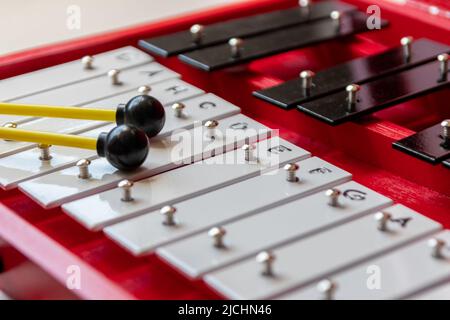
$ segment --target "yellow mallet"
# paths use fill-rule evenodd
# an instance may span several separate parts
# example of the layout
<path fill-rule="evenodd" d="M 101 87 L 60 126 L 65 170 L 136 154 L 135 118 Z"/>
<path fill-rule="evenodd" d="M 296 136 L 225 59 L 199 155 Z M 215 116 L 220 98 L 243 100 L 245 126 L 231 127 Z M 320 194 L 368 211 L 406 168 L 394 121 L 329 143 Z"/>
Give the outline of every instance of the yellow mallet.
<path fill-rule="evenodd" d="M 125 104 L 120 104 L 116 110 L 76 107 L 38 105 L 7 103 L 0 103 L 0 114 L 43 117 L 64 118 L 92 120 L 115 122 L 119 125 L 125 124 L 134 126 L 144 131 L 149 138 L 157 135 L 163 128 L 165 121 L 165 110 L 161 103 L 153 97 L 146 95 L 141 95 L 133 98 Z"/>
<path fill-rule="evenodd" d="M 97 139 L 93 138 L 73 135 L 24 130 L 15 128 L 0 127 L 0 139 L 4 139 L 10 141 L 23 141 L 37 143 L 46 146 L 56 145 L 86 149 L 96 150 L 98 155 L 107 159 L 109 163 L 120 170 L 128 171 L 136 169 L 144 162 L 147 156 L 149 149 L 148 139 L 145 132 L 133 126 L 124 125 L 120 125 L 111 130 L 109 133 L 104 132 L 99 135 Z"/>

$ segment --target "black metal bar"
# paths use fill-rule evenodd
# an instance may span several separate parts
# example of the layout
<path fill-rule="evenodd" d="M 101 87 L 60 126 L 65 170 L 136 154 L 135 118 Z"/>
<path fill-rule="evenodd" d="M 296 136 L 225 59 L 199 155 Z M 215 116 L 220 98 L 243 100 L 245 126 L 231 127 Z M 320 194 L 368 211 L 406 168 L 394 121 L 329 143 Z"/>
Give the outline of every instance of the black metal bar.
<path fill-rule="evenodd" d="M 355 12 L 351 14 L 346 14 L 341 17 L 339 25 L 335 20 L 329 19 L 325 19 L 302 25 L 280 30 L 262 35 L 246 39 L 238 56 L 233 57 L 228 43 L 193 51 L 179 56 L 181 60 L 193 66 L 206 71 L 210 71 L 247 62 L 256 59 L 286 51 L 293 49 L 312 45 L 329 40 L 336 39 L 351 35 L 359 32 L 368 31 L 366 24 L 366 15 L 359 12 Z M 382 20 L 382 25 L 386 25 L 386 21 Z"/>
<path fill-rule="evenodd" d="M 313 85 L 310 90 L 305 90 L 302 86 L 302 79 L 298 78 L 273 87 L 257 91 L 252 94 L 257 97 L 280 107 L 288 109 L 293 107 L 297 104 L 306 102 L 344 89 L 348 84 L 353 83 L 361 84 L 386 75 L 390 74 L 432 61 L 439 54 L 446 52 L 450 53 L 450 47 L 446 45 L 427 39 L 418 39 L 412 43 L 411 50 L 412 54 L 409 60 L 405 59 L 403 47 L 396 47 L 375 55 L 355 59 L 338 65 L 317 73 L 313 79 Z"/>
<path fill-rule="evenodd" d="M 240 18 L 217 23 L 205 26 L 204 32 L 201 41 L 197 43 L 193 41 L 193 38 L 189 30 L 183 31 L 162 36 L 139 41 L 139 46 L 153 53 L 163 56 L 169 56 L 186 52 L 205 47 L 227 42 L 230 38 L 237 37 L 248 37 L 320 19 L 328 18 L 331 12 L 335 10 L 342 12 L 354 11 L 357 7 L 337 1 L 323 1 L 305 8 L 298 7 Z"/>
<path fill-rule="evenodd" d="M 446 159 L 450 158 L 450 143 L 445 141 L 442 135 L 442 127 L 438 124 L 436 125 L 416 133 L 410 136 L 393 143 L 394 148 L 418 158 L 434 164 L 438 163 Z"/>
<path fill-rule="evenodd" d="M 439 62 L 435 61 L 424 65 L 360 85 L 360 90 L 357 94 L 357 102 L 351 105 L 348 100 L 348 94 L 344 89 L 336 93 L 311 101 L 302 104 L 296 107 L 301 111 L 317 118 L 332 125 L 339 124 L 376 111 L 440 89 L 446 87 L 449 83 L 448 79 L 443 80 L 440 75 L 439 70 Z"/>

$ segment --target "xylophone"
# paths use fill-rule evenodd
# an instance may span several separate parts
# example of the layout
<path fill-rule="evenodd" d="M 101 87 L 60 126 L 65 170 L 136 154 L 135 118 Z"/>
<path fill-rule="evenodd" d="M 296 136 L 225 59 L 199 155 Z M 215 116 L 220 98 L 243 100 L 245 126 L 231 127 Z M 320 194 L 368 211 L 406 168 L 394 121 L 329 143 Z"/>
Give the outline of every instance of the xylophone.
<path fill-rule="evenodd" d="M 449 299 L 450 286 L 450 204 L 450 128 L 448 59 L 450 52 L 450 7 L 446 1 L 407 1 L 400 4 L 382 0 L 282 1 L 256 0 L 228 6 L 175 19 L 0 58 L 0 183 L 1 289 L 13 298 L 49 299 Z M 134 112 L 131 106 L 145 102 L 152 112 Z M 367 19 L 380 8 L 380 20 Z M 132 164 L 126 162 L 135 153 Z"/>

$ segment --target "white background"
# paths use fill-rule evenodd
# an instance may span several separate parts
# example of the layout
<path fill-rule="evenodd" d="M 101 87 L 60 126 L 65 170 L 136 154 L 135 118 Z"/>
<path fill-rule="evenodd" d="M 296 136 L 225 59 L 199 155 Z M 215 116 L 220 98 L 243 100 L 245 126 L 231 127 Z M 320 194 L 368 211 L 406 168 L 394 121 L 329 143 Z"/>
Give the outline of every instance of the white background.
<path fill-rule="evenodd" d="M 0 55 L 47 44 L 75 38 L 148 22 L 155 21 L 185 13 L 197 11 L 201 9 L 245 0 L 0 0 Z M 71 5 L 77 5 L 81 10 L 81 30 L 70 30 L 67 26 L 67 8 Z"/>

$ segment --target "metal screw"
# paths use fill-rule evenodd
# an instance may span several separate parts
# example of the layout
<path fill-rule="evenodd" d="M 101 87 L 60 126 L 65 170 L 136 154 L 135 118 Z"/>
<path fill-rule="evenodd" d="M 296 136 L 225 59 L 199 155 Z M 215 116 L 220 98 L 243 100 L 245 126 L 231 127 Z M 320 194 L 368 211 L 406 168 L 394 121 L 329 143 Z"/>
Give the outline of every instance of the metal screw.
<path fill-rule="evenodd" d="M 411 46 L 413 41 L 413 37 L 409 36 L 401 38 L 400 43 L 402 45 L 403 49 L 404 58 L 406 62 L 409 62 L 411 58 Z"/>
<path fill-rule="evenodd" d="M 128 180 L 125 179 L 125 180 L 120 181 L 117 186 L 122 189 L 122 196 L 121 200 L 124 202 L 130 202 L 134 200 L 131 194 L 131 190 L 134 184 L 132 181 Z"/>
<path fill-rule="evenodd" d="M 300 77 L 302 80 L 302 87 L 305 89 L 311 89 L 312 85 L 312 81 L 315 74 L 313 71 L 309 70 L 305 70 L 300 73 Z"/>
<path fill-rule="evenodd" d="M 290 182 L 297 182 L 299 179 L 296 175 L 297 170 L 298 172 L 299 167 L 297 164 L 293 163 L 289 163 L 284 166 L 284 170 L 286 171 L 286 180 Z"/>
<path fill-rule="evenodd" d="M 439 258 L 437 259 L 443 258 L 443 250 L 446 246 L 446 242 L 440 239 L 436 238 L 432 238 L 428 240 L 428 246 L 432 249 L 432 253 L 431 253 L 434 258 Z"/>
<path fill-rule="evenodd" d="M 183 116 L 183 112 L 185 108 L 185 105 L 183 103 L 177 102 L 172 105 L 172 108 L 174 112 L 175 117 L 180 118 L 184 117 Z"/>
<path fill-rule="evenodd" d="M 330 18 L 332 19 L 337 30 L 338 31 L 339 31 L 341 24 L 341 18 L 342 16 L 340 12 L 338 11 L 332 11 L 330 14 Z"/>
<path fill-rule="evenodd" d="M 338 189 L 332 188 L 330 189 L 328 189 L 325 193 L 326 197 L 330 198 L 329 199 L 328 205 L 329 205 L 333 207 L 338 207 L 339 205 L 339 197 L 341 194 L 341 193 Z"/>
<path fill-rule="evenodd" d="M 42 161 L 48 161 L 52 159 L 52 157 L 50 154 L 50 149 L 51 145 L 43 144 L 39 144 L 38 147 L 40 151 L 40 155 L 39 159 Z"/>
<path fill-rule="evenodd" d="M 111 81 L 111 84 L 114 85 L 119 85 L 122 83 L 119 80 L 119 78 L 120 70 L 116 69 L 113 69 L 109 71 L 108 74 L 107 74 Z"/>
<path fill-rule="evenodd" d="M 244 42 L 245 41 L 239 38 L 231 38 L 228 42 L 229 45 L 231 50 L 231 55 L 233 58 L 237 58 L 241 56 L 241 53 Z"/>
<path fill-rule="evenodd" d="M 151 87 L 147 86 L 148 85 L 143 85 L 138 88 L 138 93 L 142 95 L 148 95 L 151 91 Z"/>
<path fill-rule="evenodd" d="M 359 92 L 361 88 L 358 84 L 351 84 L 346 87 L 346 91 L 348 95 L 348 97 L 347 97 L 349 105 L 353 105 L 356 104 L 357 100 L 357 92 Z"/>
<path fill-rule="evenodd" d="M 175 207 L 168 205 L 166 206 L 164 206 L 160 211 L 161 214 L 164 215 L 165 219 L 164 218 L 163 224 L 167 226 L 172 226 L 176 225 L 176 223 L 174 217 L 174 216 L 176 212 L 177 211 Z"/>
<path fill-rule="evenodd" d="M 93 69 L 93 64 L 94 58 L 92 56 L 88 55 L 87 55 L 83 57 L 82 56 L 81 62 L 84 68 L 84 69 L 89 70 Z"/>
<path fill-rule="evenodd" d="M 13 122 L 8 122 L 4 124 L 3 127 L 11 129 L 14 129 L 18 127 L 17 123 Z M 4 141 L 13 141 L 9 139 L 8 139 L 4 139 Z"/>
<path fill-rule="evenodd" d="M 391 219 L 392 218 L 391 214 L 390 214 L 386 212 L 377 212 L 374 216 L 374 218 L 377 223 L 377 229 L 381 231 L 387 231 L 388 229 L 388 223 Z"/>
<path fill-rule="evenodd" d="M 256 261 L 261 264 L 263 265 L 263 269 L 261 273 L 262 275 L 267 276 L 273 276 L 273 264 L 276 258 L 276 257 L 272 252 L 268 251 L 261 251 L 256 257 Z"/>
<path fill-rule="evenodd" d="M 442 134 L 444 141 L 450 141 L 450 119 L 447 119 L 441 122 L 442 131 L 443 129 Z"/>
<path fill-rule="evenodd" d="M 211 140 L 215 138 L 215 131 L 219 123 L 215 120 L 209 120 L 205 122 L 204 126 L 207 130 L 206 134 L 207 138 L 211 139 Z"/>
<path fill-rule="evenodd" d="M 323 279 L 325 280 L 320 281 L 317 286 L 317 290 L 322 294 L 323 299 L 328 300 L 333 300 L 334 298 L 334 294 L 337 288 L 337 284 L 333 281 L 328 279 Z"/>
<path fill-rule="evenodd" d="M 244 158 L 246 162 L 249 162 L 253 160 L 253 151 L 255 150 L 255 146 L 252 144 L 245 144 L 242 147 L 243 152 L 244 150 Z"/>
<path fill-rule="evenodd" d="M 88 179 L 92 176 L 91 175 L 89 172 L 89 166 L 91 162 L 90 160 L 86 159 L 80 159 L 76 164 L 76 165 L 79 169 L 79 173 L 78 177 L 81 179 Z"/>
<path fill-rule="evenodd" d="M 223 240 L 224 237 L 226 233 L 226 230 L 222 227 L 214 227 L 209 230 L 208 234 L 212 239 L 213 237 L 213 245 L 217 248 L 224 248 L 225 246 Z"/>
<path fill-rule="evenodd" d="M 200 24 L 195 24 L 191 26 L 190 31 L 190 32 L 192 36 L 193 42 L 197 43 L 197 44 L 201 43 L 202 40 L 204 35 L 204 26 Z"/>
<path fill-rule="evenodd" d="M 438 60 L 440 64 L 439 69 L 440 67 L 440 75 L 442 80 L 447 80 L 448 74 L 448 66 L 449 54 L 445 53 L 444 53 L 437 56 L 437 60 Z"/>
<path fill-rule="evenodd" d="M 298 3 L 300 7 L 304 8 L 308 8 L 310 5 L 310 1 L 308 0 L 299 0 Z"/>

